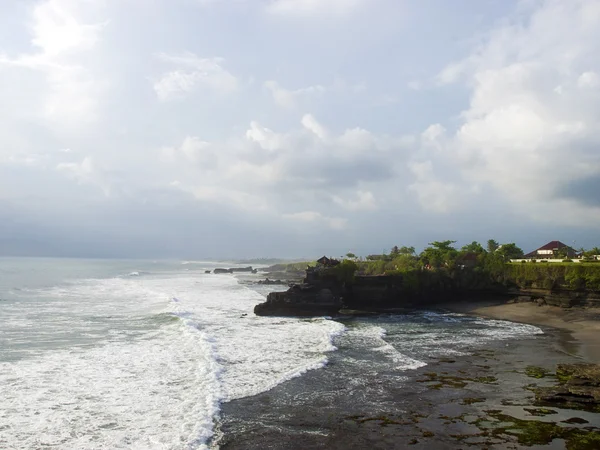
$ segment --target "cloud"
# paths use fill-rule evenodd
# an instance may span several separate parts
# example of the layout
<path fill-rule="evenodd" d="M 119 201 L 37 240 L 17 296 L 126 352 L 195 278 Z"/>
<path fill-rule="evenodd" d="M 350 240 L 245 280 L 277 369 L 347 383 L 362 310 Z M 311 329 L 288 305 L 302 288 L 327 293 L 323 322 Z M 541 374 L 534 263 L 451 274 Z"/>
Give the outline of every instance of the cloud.
<path fill-rule="evenodd" d="M 347 219 L 343 218 L 325 216 L 319 212 L 315 211 L 303 211 L 298 213 L 283 214 L 282 217 L 287 220 L 295 222 L 312 223 L 316 225 L 324 225 L 334 230 L 342 230 L 346 228 L 347 224 Z"/>
<path fill-rule="evenodd" d="M 111 187 L 110 182 L 106 177 L 104 171 L 98 167 L 97 163 L 94 162 L 92 157 L 88 156 L 79 162 L 64 162 L 57 164 L 56 169 L 60 172 L 62 172 L 76 180 L 80 184 L 88 184 L 94 186 L 99 187 L 107 198 L 111 193 Z"/>
<path fill-rule="evenodd" d="M 66 54 L 78 51 L 91 50 L 99 40 L 100 33 L 105 24 L 84 24 L 76 17 L 79 2 L 72 0 L 49 0 L 39 4 L 33 9 L 32 44 L 40 49 L 44 58 L 54 58 Z"/>
<path fill-rule="evenodd" d="M 422 162 L 413 162 L 408 165 L 416 179 L 408 188 L 416 194 L 421 205 L 425 210 L 437 213 L 441 213 L 456 212 L 464 200 L 458 187 L 454 184 L 450 182 L 441 181 L 440 176 L 435 173 L 432 161 L 426 161 Z"/>
<path fill-rule="evenodd" d="M 312 105 L 317 100 L 323 101 L 332 96 L 336 96 L 339 98 L 345 98 L 363 93 L 367 90 L 365 83 L 351 84 L 340 78 L 336 78 L 331 84 L 325 85 L 317 84 L 292 90 L 284 88 L 277 81 L 269 80 L 264 83 L 264 86 L 271 94 L 275 104 L 282 108 L 290 110 L 297 109 L 306 104 L 310 101 Z"/>
<path fill-rule="evenodd" d="M 326 92 L 326 88 L 320 85 L 311 86 L 294 90 L 289 90 L 282 87 L 275 81 L 270 80 L 265 82 L 264 85 L 271 93 L 275 102 L 277 105 L 287 109 L 294 109 L 297 105 L 298 100 L 303 97 L 318 96 Z"/>
<path fill-rule="evenodd" d="M 327 137 L 327 132 L 325 128 L 319 124 L 317 120 L 310 114 L 305 114 L 302 119 L 302 125 L 309 131 L 313 133 L 322 140 L 325 140 Z"/>
<path fill-rule="evenodd" d="M 171 166 L 170 172 L 178 173 L 178 182 L 173 186 L 192 194 L 197 198 L 222 204 L 236 205 L 241 208 L 258 210 L 287 219 L 295 217 L 302 221 L 319 222 L 335 229 L 344 229 L 347 214 L 377 210 L 377 204 L 374 193 L 362 186 L 384 183 L 392 179 L 394 166 L 403 162 L 398 152 L 407 147 L 402 139 L 377 136 L 364 129 L 349 129 L 340 134 L 332 133 L 312 115 L 304 115 L 300 127 L 286 132 L 278 132 L 252 121 L 248 130 L 241 136 L 223 141 L 207 142 L 195 137 L 186 137 L 181 144 L 161 150 L 162 157 L 167 157 Z M 210 166 L 198 160 L 205 157 L 207 151 L 209 155 Z M 290 209 L 291 204 L 296 211 L 281 213 Z M 330 194 L 324 195 L 324 188 Z"/>
<path fill-rule="evenodd" d="M 335 203 L 345 209 L 351 211 L 372 211 L 377 209 L 377 203 L 375 198 L 373 194 L 369 191 L 362 191 L 360 190 L 356 192 L 356 200 L 348 199 L 344 199 L 338 196 L 333 196 L 332 198 Z"/>
<path fill-rule="evenodd" d="M 101 96 L 107 84 L 96 78 L 90 68 L 81 62 L 81 56 L 93 51 L 100 40 L 101 34 L 107 23 L 86 23 L 83 17 L 84 9 L 79 1 L 71 0 L 46 0 L 38 3 L 31 11 L 31 45 L 38 51 L 31 53 L 23 53 L 11 58 L 0 53 L 0 68 L 4 66 L 14 70 L 30 70 L 40 73 L 45 79 L 45 90 L 40 101 L 34 94 L 28 114 L 41 118 L 50 123 L 53 128 L 74 130 L 97 119 L 97 111 Z M 21 85 L 20 90 L 27 90 L 27 86 Z M 95 2 L 88 2 L 91 6 L 95 6 Z"/>
<path fill-rule="evenodd" d="M 163 74 L 154 82 L 153 87 L 158 98 L 162 101 L 167 101 L 182 98 L 202 88 L 208 90 L 226 94 L 235 91 L 239 85 L 238 79 L 222 67 L 223 58 L 201 58 L 191 52 L 187 52 L 179 55 L 172 55 L 161 53 L 157 55 L 159 60 L 170 65 L 177 66 L 177 68 Z"/>
<path fill-rule="evenodd" d="M 587 180 L 595 180 L 600 174 L 600 155 L 597 150 L 600 139 L 600 88 L 597 75 L 600 65 L 600 2 L 593 0 L 578 0 L 571 2 L 550 0 L 538 3 L 527 19 L 516 19 L 491 31 L 486 41 L 464 60 L 452 63 L 439 73 L 439 80 L 444 83 L 463 81 L 471 88 L 471 100 L 468 108 L 461 113 L 462 122 L 453 138 L 447 143 L 446 150 L 456 162 L 457 174 L 463 184 L 489 185 L 528 217 L 574 224 L 583 216 L 600 218 L 600 208 L 591 208 L 585 197 L 566 199 L 559 193 L 563 186 L 572 186 L 571 194 L 579 192 L 578 186 L 588 186 Z M 431 177 L 431 166 L 413 166 L 420 178 Z M 548 210 L 555 211 L 560 204 L 562 214 L 548 214 Z"/>
<path fill-rule="evenodd" d="M 365 0 L 270 0 L 266 8 L 268 13 L 285 16 L 305 16 L 344 15 L 354 12 L 367 3 Z"/>

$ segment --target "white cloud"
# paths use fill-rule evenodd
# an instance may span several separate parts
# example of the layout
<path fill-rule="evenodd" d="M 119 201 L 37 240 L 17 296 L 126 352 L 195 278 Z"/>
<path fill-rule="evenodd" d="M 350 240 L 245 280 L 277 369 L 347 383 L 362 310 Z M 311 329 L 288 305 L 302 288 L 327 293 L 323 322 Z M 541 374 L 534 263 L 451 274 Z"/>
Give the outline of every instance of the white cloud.
<path fill-rule="evenodd" d="M 275 81 L 272 80 L 265 82 L 264 86 L 270 91 L 276 104 L 287 109 L 292 109 L 296 107 L 299 99 L 303 97 L 318 96 L 326 92 L 326 88 L 320 85 L 311 86 L 294 90 L 289 90 L 282 87 Z"/>
<path fill-rule="evenodd" d="M 261 126 L 258 122 L 252 121 L 250 125 L 250 129 L 247 130 L 245 134 L 247 140 L 257 143 L 262 149 L 270 151 L 276 151 L 283 148 L 285 145 L 285 139 L 281 136 L 269 129 Z"/>
<path fill-rule="evenodd" d="M 105 175 L 104 170 L 97 165 L 91 156 L 87 156 L 79 162 L 64 162 L 57 164 L 56 169 L 68 176 L 76 180 L 78 184 L 88 184 L 100 188 L 106 197 L 111 196 L 111 186 L 110 182 Z"/>
<path fill-rule="evenodd" d="M 283 214 L 282 217 L 287 220 L 297 222 L 312 223 L 316 225 L 325 225 L 333 230 L 344 230 L 347 226 L 347 219 L 343 218 L 326 216 L 316 211 L 303 211 L 298 213 Z"/>
<path fill-rule="evenodd" d="M 452 153 L 465 183 L 478 183 L 490 185 L 526 215 L 533 217 L 543 217 L 543 208 L 568 207 L 563 213 L 546 220 L 574 223 L 576 217 L 594 210 L 600 219 L 599 205 L 584 204 L 570 188 L 589 179 L 600 178 L 600 154 L 596 151 L 600 138 L 600 108 L 597 71 L 600 67 L 600 2 L 593 0 L 576 0 L 569 2 L 551 0 L 537 4 L 530 18 L 501 26 L 491 32 L 487 41 L 463 61 L 451 64 L 439 74 L 439 80 L 445 83 L 463 80 L 473 89 L 469 106 L 462 114 L 463 121 L 452 141 L 447 143 L 447 151 Z M 415 165 L 412 169 L 422 178 L 430 177 L 431 167 Z"/>
<path fill-rule="evenodd" d="M 305 115 L 301 122 L 301 128 L 287 132 L 277 132 L 253 121 L 247 131 L 240 137 L 223 141 L 206 142 L 197 138 L 186 137 L 181 144 L 161 150 L 161 155 L 167 158 L 172 165 L 169 173 L 177 172 L 178 188 L 205 201 L 234 205 L 245 210 L 259 210 L 290 221 L 308 222 L 331 229 L 342 230 L 347 226 L 347 215 L 377 210 L 376 194 L 372 189 L 393 179 L 393 166 L 401 165 L 404 159 L 398 151 L 406 147 L 403 140 L 377 136 L 364 129 L 347 130 L 338 135 L 329 131 L 311 115 Z M 206 149 L 210 149 L 212 167 L 196 163 L 199 152 L 203 154 Z M 296 212 L 285 213 L 291 206 Z"/>
<path fill-rule="evenodd" d="M 105 24 L 84 24 L 76 17 L 79 2 L 72 0 L 49 0 L 38 4 L 33 11 L 33 22 L 32 29 L 33 35 L 32 44 L 40 48 L 45 58 L 53 58 L 63 54 L 75 51 L 91 50 L 99 40 L 99 35 Z"/>
<path fill-rule="evenodd" d="M 48 0 L 40 2 L 32 9 L 31 44 L 38 52 L 21 54 L 13 58 L 0 54 L 0 67 L 6 66 L 14 70 L 27 69 L 39 72 L 45 77 L 46 90 L 43 94 L 41 105 L 31 106 L 30 114 L 40 117 L 50 122 L 54 128 L 67 129 L 75 129 L 96 119 L 98 105 L 106 83 L 97 79 L 86 65 L 82 64 L 79 57 L 93 50 L 100 39 L 100 35 L 107 23 L 87 24 L 82 17 L 83 8 L 81 3 L 74 0 Z M 28 89 L 24 85 L 19 89 Z"/>
<path fill-rule="evenodd" d="M 582 88 L 597 88 L 600 84 L 600 78 L 598 74 L 591 71 L 583 72 L 578 79 L 578 86 Z"/>
<path fill-rule="evenodd" d="M 349 211 L 372 211 L 377 209 L 377 203 L 375 198 L 372 192 L 360 190 L 356 192 L 356 199 L 344 199 L 338 196 L 332 196 L 334 203 Z"/>
<path fill-rule="evenodd" d="M 201 88 L 222 93 L 229 93 L 235 91 L 239 85 L 237 78 L 222 67 L 223 58 L 201 58 L 189 51 L 180 55 L 169 55 L 164 53 L 158 54 L 158 58 L 165 63 L 176 66 L 178 68 L 162 75 L 154 82 L 153 87 L 159 100 L 166 101 L 184 97 Z"/>
<path fill-rule="evenodd" d="M 288 16 L 308 16 L 343 15 L 354 12 L 367 3 L 365 0 L 269 0 L 267 7 L 267 12 L 274 14 Z"/>
<path fill-rule="evenodd" d="M 413 162 L 409 164 L 409 168 L 416 178 L 415 182 L 410 185 L 408 189 L 416 194 L 419 201 L 424 209 L 436 213 L 445 213 L 456 210 L 462 203 L 464 199 L 456 185 L 449 182 L 443 182 L 434 172 L 432 161 L 424 161 L 422 162 Z"/>
<path fill-rule="evenodd" d="M 323 140 L 327 138 L 327 130 L 310 114 L 305 114 L 302 119 L 302 124 L 306 129 L 310 131 Z"/>

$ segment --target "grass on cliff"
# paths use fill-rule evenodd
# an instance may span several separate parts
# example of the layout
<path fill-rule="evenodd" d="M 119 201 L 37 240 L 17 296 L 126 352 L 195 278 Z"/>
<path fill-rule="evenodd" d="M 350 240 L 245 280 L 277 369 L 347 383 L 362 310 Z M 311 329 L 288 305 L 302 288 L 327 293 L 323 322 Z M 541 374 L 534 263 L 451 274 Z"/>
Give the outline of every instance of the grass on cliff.
<path fill-rule="evenodd" d="M 549 289 L 560 287 L 577 290 L 579 289 L 600 290 L 600 264 L 583 262 L 581 263 L 515 263 L 507 264 L 506 269 L 507 278 L 513 280 L 520 287 L 529 287 Z"/>

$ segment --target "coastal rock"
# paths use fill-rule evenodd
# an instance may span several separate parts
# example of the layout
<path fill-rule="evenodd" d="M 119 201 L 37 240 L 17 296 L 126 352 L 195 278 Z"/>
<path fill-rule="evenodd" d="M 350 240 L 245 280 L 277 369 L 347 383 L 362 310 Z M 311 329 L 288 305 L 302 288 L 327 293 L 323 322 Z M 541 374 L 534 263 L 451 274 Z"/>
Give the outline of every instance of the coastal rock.
<path fill-rule="evenodd" d="M 230 270 L 232 269 L 219 268 L 215 268 L 213 272 L 215 274 L 225 274 L 234 273 Z"/>
<path fill-rule="evenodd" d="M 288 291 L 282 292 L 275 292 L 268 294 L 267 301 L 255 306 L 254 312 L 256 315 L 269 316 L 314 316 L 333 315 L 337 313 L 342 306 L 342 300 L 329 289 L 325 288 L 318 288 L 317 286 L 308 284 L 302 284 L 300 285 L 293 285 Z"/>
<path fill-rule="evenodd" d="M 552 404 L 560 404 L 564 407 L 580 407 L 595 409 L 600 408 L 600 365 L 594 364 L 558 364 L 556 372 L 558 379 L 563 383 L 555 387 L 545 388 L 541 388 L 536 392 L 536 396 L 539 401 Z"/>
<path fill-rule="evenodd" d="M 239 268 L 231 268 L 229 269 L 230 273 L 234 273 L 238 272 L 242 273 L 247 272 L 252 273 L 256 273 L 256 270 L 251 266 L 247 266 L 249 267 Z"/>
<path fill-rule="evenodd" d="M 266 280 L 260 280 L 259 279 L 258 284 L 265 285 L 278 285 L 289 284 L 279 279 L 275 280 L 271 280 L 268 278 L 264 279 Z"/>

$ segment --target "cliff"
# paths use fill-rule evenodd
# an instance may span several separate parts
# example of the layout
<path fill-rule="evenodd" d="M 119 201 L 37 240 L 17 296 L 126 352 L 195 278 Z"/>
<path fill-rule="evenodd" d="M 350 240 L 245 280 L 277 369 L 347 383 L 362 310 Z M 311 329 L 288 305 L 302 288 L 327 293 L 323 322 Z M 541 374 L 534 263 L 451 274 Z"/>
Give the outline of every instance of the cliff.
<path fill-rule="evenodd" d="M 600 265 L 591 270 L 586 268 L 554 267 L 524 268 L 519 265 L 506 265 L 502 273 L 492 275 L 478 268 L 463 268 L 456 270 L 414 270 L 390 275 L 370 276 L 355 276 L 351 270 L 341 264 L 334 268 L 320 267 L 307 269 L 305 278 L 302 284 L 293 285 L 288 291 L 269 294 L 266 302 L 257 306 L 254 311 L 258 315 L 310 316 L 333 315 L 344 309 L 380 312 L 396 309 L 421 308 L 452 301 L 473 299 L 482 300 L 492 297 L 502 297 L 522 302 L 533 302 L 568 308 L 576 306 L 600 306 L 600 290 L 591 289 L 596 283 L 596 274 L 600 274 Z"/>

